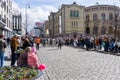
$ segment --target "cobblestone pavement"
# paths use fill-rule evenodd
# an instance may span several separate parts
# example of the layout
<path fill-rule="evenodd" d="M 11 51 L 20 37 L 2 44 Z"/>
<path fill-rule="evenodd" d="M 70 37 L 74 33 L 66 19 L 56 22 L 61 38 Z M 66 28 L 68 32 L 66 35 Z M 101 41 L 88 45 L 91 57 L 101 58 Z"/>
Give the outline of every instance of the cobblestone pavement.
<path fill-rule="evenodd" d="M 40 48 L 40 49 L 37 54 L 38 54 L 40 61 L 46 65 L 46 70 L 44 72 L 44 80 L 120 80 L 120 56 L 111 55 L 109 54 L 105 54 L 93 51 L 87 51 L 83 49 L 74 48 L 65 46 L 63 46 L 61 50 L 58 50 L 57 47 L 50 47 Z"/>

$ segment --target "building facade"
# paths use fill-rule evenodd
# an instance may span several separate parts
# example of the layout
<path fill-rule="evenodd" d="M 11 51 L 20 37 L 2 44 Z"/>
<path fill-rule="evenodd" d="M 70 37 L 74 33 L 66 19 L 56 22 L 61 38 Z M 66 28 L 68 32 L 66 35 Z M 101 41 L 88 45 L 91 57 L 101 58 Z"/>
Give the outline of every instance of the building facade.
<path fill-rule="evenodd" d="M 53 12 L 51 12 L 49 18 L 48 16 L 49 22 L 49 36 L 52 37 L 54 36 L 54 29 L 55 27 L 54 26 L 55 22 L 53 21 L 55 21 L 54 16 L 55 18 L 55 13 Z"/>
<path fill-rule="evenodd" d="M 0 0 L 0 34 L 4 34 L 4 36 L 5 38 L 10 37 L 12 37 L 12 0 Z"/>
<path fill-rule="evenodd" d="M 21 23 L 22 27 L 21 30 L 22 28 L 22 35 L 25 35 L 26 33 L 26 27 L 24 23 L 23 22 Z"/>
<path fill-rule="evenodd" d="M 74 4 L 63 4 L 59 10 L 55 13 L 51 14 L 50 15 L 48 19 L 49 19 L 49 28 L 50 32 L 54 37 L 57 36 L 65 36 L 74 37 L 82 35 L 87 36 L 101 36 L 105 34 L 111 37 L 118 37 L 118 32 L 120 25 L 118 25 L 119 21 L 118 19 L 120 15 L 120 8 L 118 6 L 112 5 L 101 5 L 97 4 L 92 6 L 87 7 L 79 5 L 74 2 L 72 3 Z"/>
<path fill-rule="evenodd" d="M 22 17 L 20 12 L 19 11 L 17 12 L 14 11 L 14 14 L 12 16 L 13 25 L 12 23 L 13 27 L 13 33 L 15 33 L 19 35 L 22 35 L 22 29 L 23 31 L 22 26 Z"/>
<path fill-rule="evenodd" d="M 82 34 L 84 33 L 84 11 L 85 7 L 83 6 L 81 6 L 77 4 L 74 2 L 74 3 L 69 5 L 65 4 L 62 5 L 58 12 L 54 13 L 51 17 L 51 14 L 49 19 L 50 25 L 52 21 L 53 22 L 55 23 L 52 23 L 52 26 L 55 27 L 49 30 L 53 30 L 49 32 L 53 32 L 54 36 L 70 36 Z"/>
<path fill-rule="evenodd" d="M 41 38 L 45 37 L 45 25 L 44 24 L 40 22 L 36 22 L 33 28 L 32 29 L 31 31 L 30 29 L 30 35 L 34 37 L 41 37 Z"/>
<path fill-rule="evenodd" d="M 45 28 L 45 32 L 44 36 L 47 37 L 49 36 L 49 21 L 47 19 L 44 24 L 46 26 L 44 26 Z"/>
<path fill-rule="evenodd" d="M 85 12 L 85 33 L 86 35 L 95 36 L 102 35 L 106 34 L 106 35 L 115 37 L 117 36 L 116 29 L 117 31 L 116 25 L 117 27 L 116 23 L 117 25 L 117 17 L 119 16 L 120 8 L 116 6 L 112 5 L 101 5 L 97 4 L 97 5 L 86 7 Z"/>

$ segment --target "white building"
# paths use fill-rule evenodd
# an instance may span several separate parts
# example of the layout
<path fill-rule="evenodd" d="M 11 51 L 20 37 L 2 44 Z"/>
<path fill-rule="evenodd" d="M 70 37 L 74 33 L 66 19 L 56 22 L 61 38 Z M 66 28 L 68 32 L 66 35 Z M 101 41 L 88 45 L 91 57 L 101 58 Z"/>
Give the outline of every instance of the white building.
<path fill-rule="evenodd" d="M 22 17 L 21 12 L 17 10 L 13 10 L 13 14 L 12 17 L 13 25 L 12 23 L 13 27 L 13 33 L 15 34 L 22 35 Z"/>
<path fill-rule="evenodd" d="M 39 28 L 35 27 L 31 29 L 30 34 L 31 35 L 34 37 L 39 37 L 40 36 L 40 32 Z"/>
<path fill-rule="evenodd" d="M 12 37 L 12 0 L 0 0 L 0 34 L 4 34 L 5 39 L 7 37 Z"/>
<path fill-rule="evenodd" d="M 26 33 L 25 29 L 26 29 L 25 25 L 26 24 L 22 23 L 22 34 L 20 35 L 25 35 Z"/>

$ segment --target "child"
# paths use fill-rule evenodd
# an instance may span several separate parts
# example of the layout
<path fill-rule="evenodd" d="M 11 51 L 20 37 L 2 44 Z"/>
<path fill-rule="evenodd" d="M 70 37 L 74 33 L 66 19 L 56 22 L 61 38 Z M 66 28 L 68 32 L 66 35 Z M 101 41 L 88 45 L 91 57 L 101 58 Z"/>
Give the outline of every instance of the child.
<path fill-rule="evenodd" d="M 38 68 L 39 64 L 38 63 L 38 58 L 36 54 L 34 53 L 36 53 L 36 49 L 33 47 L 32 46 L 31 51 L 28 55 L 28 66 L 29 66 L 33 67 Z"/>

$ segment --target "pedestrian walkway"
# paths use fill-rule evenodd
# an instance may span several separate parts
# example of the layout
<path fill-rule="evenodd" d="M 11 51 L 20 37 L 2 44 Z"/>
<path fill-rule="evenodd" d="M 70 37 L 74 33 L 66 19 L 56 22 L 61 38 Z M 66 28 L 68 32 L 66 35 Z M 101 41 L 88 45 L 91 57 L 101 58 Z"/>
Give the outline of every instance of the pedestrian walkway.
<path fill-rule="evenodd" d="M 48 76 L 49 79 L 46 78 L 46 80 L 120 80 L 120 75 L 119 77 L 120 71 L 120 67 L 119 69 L 120 63 L 119 65 L 120 59 L 120 57 L 119 56 L 115 56 L 106 54 L 99 53 L 96 51 L 88 51 L 84 49 L 68 47 L 67 46 L 63 46 L 61 50 L 57 49 L 57 47 L 50 47 L 40 48 L 38 56 L 40 57 L 42 62 L 46 65 L 46 72 Z"/>

